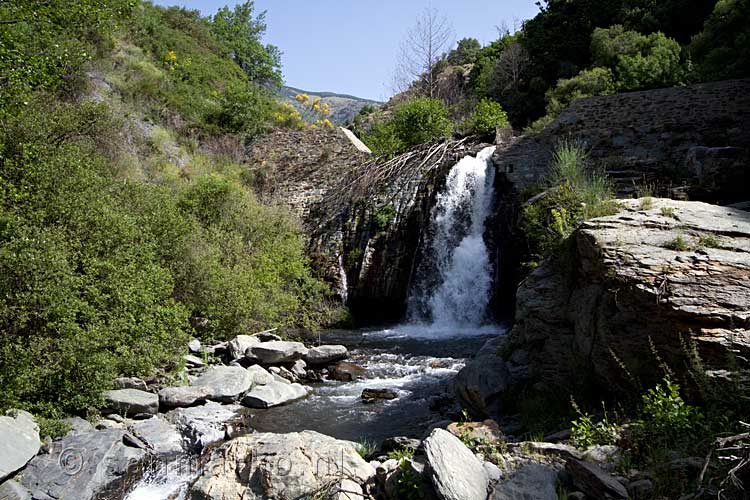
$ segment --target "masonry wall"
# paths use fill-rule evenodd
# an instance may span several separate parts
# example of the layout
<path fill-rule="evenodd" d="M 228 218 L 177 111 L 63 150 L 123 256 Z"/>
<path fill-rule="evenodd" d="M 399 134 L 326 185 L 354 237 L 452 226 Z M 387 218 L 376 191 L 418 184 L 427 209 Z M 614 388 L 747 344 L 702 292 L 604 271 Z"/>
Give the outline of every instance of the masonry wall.
<path fill-rule="evenodd" d="M 580 140 L 590 149 L 593 162 L 607 169 L 618 182 L 621 194 L 627 194 L 637 182 L 660 181 L 670 183 L 674 187 L 691 184 L 694 196 L 701 197 L 695 183 L 722 183 L 731 191 L 748 176 L 710 178 L 717 170 L 740 169 L 747 171 L 750 146 L 750 80 L 744 79 L 587 98 L 577 100 L 540 134 L 521 138 L 498 152 L 495 157 L 496 166 L 519 190 L 544 180 L 555 144 L 562 139 Z M 742 193 L 718 194 L 732 198 Z"/>

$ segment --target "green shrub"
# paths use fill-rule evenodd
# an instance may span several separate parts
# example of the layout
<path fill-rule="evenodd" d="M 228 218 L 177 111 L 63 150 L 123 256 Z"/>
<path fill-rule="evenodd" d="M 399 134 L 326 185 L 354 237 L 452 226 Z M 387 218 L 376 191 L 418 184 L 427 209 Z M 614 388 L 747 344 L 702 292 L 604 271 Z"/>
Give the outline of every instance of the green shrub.
<path fill-rule="evenodd" d="M 175 360 L 187 339 L 187 310 L 172 298 L 174 281 L 168 269 L 159 261 L 153 236 L 144 232 L 137 216 L 127 209 L 120 195 L 121 184 L 112 184 L 104 173 L 109 168 L 107 159 L 96 153 L 97 142 L 112 132 L 102 105 L 52 106 L 34 103 L 27 112 L 8 122 L 0 138 L 2 157 L 0 212 L 5 222 L 0 241 L 0 328 L 4 333 L 0 340 L 0 407 L 19 406 L 43 414 L 78 411 L 99 403 L 101 393 L 117 375 L 144 375 Z"/>
<path fill-rule="evenodd" d="M 687 450 L 697 445 L 696 438 L 703 430 L 703 416 L 698 409 L 685 403 L 680 394 L 679 386 L 668 378 L 664 378 L 662 383 L 649 390 L 643 395 L 639 412 L 639 417 L 630 427 L 630 437 L 633 443 L 633 448 L 639 456 L 646 459 L 657 458 L 668 450 Z"/>
<path fill-rule="evenodd" d="M 371 455 L 377 451 L 377 445 L 372 441 L 368 439 L 359 439 L 355 444 L 355 448 L 357 452 L 363 459 L 367 460 Z"/>
<path fill-rule="evenodd" d="M 602 402 L 603 418 L 596 423 L 593 416 L 581 410 L 573 399 L 571 404 L 579 417 L 571 422 L 571 440 L 576 447 L 583 449 L 596 445 L 611 445 L 616 443 L 619 438 L 619 434 L 617 425 L 609 421 L 606 409 Z"/>
<path fill-rule="evenodd" d="M 710 248 L 720 248 L 721 246 L 720 241 L 713 235 L 709 234 L 707 235 L 703 235 L 699 237 L 698 244 L 699 247 Z"/>
<path fill-rule="evenodd" d="M 496 129 L 506 126 L 508 122 L 507 114 L 499 103 L 485 98 L 478 103 L 474 111 L 467 121 L 464 126 L 465 132 L 470 134 L 485 135 L 495 134 Z"/>
<path fill-rule="evenodd" d="M 689 245 L 683 236 L 679 235 L 674 238 L 663 243 L 663 248 L 669 249 L 675 251 L 686 251 L 690 249 Z"/>
<path fill-rule="evenodd" d="M 527 266 L 534 267 L 545 257 L 556 254 L 562 249 L 565 241 L 572 233 L 581 221 L 596 217 L 611 215 L 618 211 L 617 203 L 612 200 L 612 187 L 604 173 L 591 169 L 587 164 L 587 153 L 581 145 L 573 141 L 562 141 L 556 146 L 549 178 L 551 185 L 538 201 L 523 207 L 520 224 L 527 244 Z"/>
<path fill-rule="evenodd" d="M 375 227 L 378 231 L 384 231 L 391 225 L 396 215 L 396 210 L 394 206 L 390 204 L 386 204 L 375 209 L 372 214 L 372 220 Z"/>
<path fill-rule="evenodd" d="M 371 131 L 364 135 L 364 140 L 374 152 L 381 154 L 395 154 L 413 146 L 439 140 L 450 136 L 452 132 L 452 124 L 448 116 L 448 110 L 440 100 L 427 98 L 416 98 L 397 104 L 389 120 L 374 125 Z"/>

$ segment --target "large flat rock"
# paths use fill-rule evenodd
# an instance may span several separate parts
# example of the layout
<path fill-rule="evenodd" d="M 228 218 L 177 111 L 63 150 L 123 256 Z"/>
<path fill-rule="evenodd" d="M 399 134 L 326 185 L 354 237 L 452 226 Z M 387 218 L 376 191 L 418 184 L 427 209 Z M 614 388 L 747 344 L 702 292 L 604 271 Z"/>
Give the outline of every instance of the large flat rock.
<path fill-rule="evenodd" d="M 557 472 L 551 467 L 540 464 L 531 463 L 522 467 L 505 478 L 501 479 L 495 487 L 491 500 L 558 500 L 557 489 Z"/>
<path fill-rule="evenodd" d="M 159 399 L 158 395 L 138 389 L 117 389 L 105 392 L 105 399 L 107 403 L 107 407 L 115 413 L 131 415 L 139 414 L 157 414 L 159 406 Z"/>
<path fill-rule="evenodd" d="M 179 386 L 177 387 L 165 387 L 158 393 L 159 401 L 161 405 L 169 408 L 193 406 L 200 403 L 204 403 L 211 396 L 212 392 L 209 387 L 199 386 Z"/>
<path fill-rule="evenodd" d="M 253 383 L 253 378 L 247 370 L 238 366 L 212 366 L 202 375 L 191 384 L 195 387 L 203 387 L 209 390 L 208 398 L 214 401 L 230 403 L 239 400 L 243 394 L 249 390 Z"/>
<path fill-rule="evenodd" d="M 272 498 L 311 498 L 324 492 L 328 486 L 335 487 L 342 477 L 361 485 L 375 475 L 375 469 L 361 458 L 355 449 L 354 443 L 340 440 L 311 431 L 304 431 L 299 433 L 278 434 L 268 433 L 258 433 L 236 438 L 213 451 L 210 459 L 191 491 L 191 498 L 195 500 L 248 500 Z"/>
<path fill-rule="evenodd" d="M 250 347 L 247 352 L 255 358 L 262 364 L 267 364 L 290 363 L 302 358 L 309 351 L 301 342 L 279 341 L 269 341 Z"/>
<path fill-rule="evenodd" d="M 20 410 L 9 410 L 5 416 L 0 416 L 0 483 L 13 473 L 26 465 L 38 452 L 41 445 L 38 426 L 30 414 Z"/>
<path fill-rule="evenodd" d="M 36 456 L 21 473 L 19 482 L 30 491 L 34 499 L 65 499 L 90 500 L 120 489 L 127 480 L 132 477 L 146 453 L 144 450 L 128 446 L 124 442 L 125 433 L 121 430 L 109 429 L 82 433 L 70 433 L 59 442 L 55 442 L 50 453 Z"/>
<path fill-rule="evenodd" d="M 324 345 L 308 349 L 307 353 L 303 356 L 303 360 L 310 365 L 326 365 L 333 362 L 342 360 L 348 358 L 348 349 L 342 345 Z"/>
<path fill-rule="evenodd" d="M 308 395 L 307 389 L 299 383 L 285 383 L 275 379 L 266 384 L 257 385 L 242 398 L 241 403 L 246 406 L 253 408 L 268 408 L 285 404 L 304 398 Z"/>
<path fill-rule="evenodd" d="M 429 437 L 423 442 L 425 454 L 427 459 L 427 473 L 433 485 L 438 496 L 442 500 L 486 500 L 489 483 L 488 474 L 482 462 L 454 435 L 440 428 L 433 430 Z"/>

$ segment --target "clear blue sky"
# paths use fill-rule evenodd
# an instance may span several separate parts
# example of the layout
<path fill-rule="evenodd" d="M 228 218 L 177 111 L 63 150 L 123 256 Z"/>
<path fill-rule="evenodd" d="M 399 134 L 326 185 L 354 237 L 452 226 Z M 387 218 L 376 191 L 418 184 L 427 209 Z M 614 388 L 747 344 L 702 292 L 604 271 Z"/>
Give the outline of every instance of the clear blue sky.
<path fill-rule="evenodd" d="M 512 29 L 514 22 L 531 18 L 539 11 L 533 0 L 435 0 L 431 1 L 393 0 L 364 1 L 360 0 L 255 0 L 256 12 L 266 10 L 268 29 L 264 42 L 278 46 L 282 52 L 282 69 L 286 84 L 311 91 L 330 91 L 351 94 L 371 99 L 384 100 L 391 95 L 391 81 L 401 41 L 421 11 L 429 5 L 443 13 L 452 23 L 456 40 L 465 37 L 475 37 L 484 44 L 497 38 L 495 26 L 504 23 Z M 203 15 L 211 15 L 226 4 L 233 5 L 239 2 L 232 0 L 155 0 L 159 5 L 178 5 L 200 10 Z"/>

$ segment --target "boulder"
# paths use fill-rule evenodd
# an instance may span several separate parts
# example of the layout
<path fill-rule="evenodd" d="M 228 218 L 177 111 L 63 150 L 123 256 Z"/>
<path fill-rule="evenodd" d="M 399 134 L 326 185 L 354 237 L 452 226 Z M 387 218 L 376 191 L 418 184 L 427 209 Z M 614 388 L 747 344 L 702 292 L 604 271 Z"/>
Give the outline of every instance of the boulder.
<path fill-rule="evenodd" d="M 495 485 L 494 493 L 491 498 L 494 500 L 558 500 L 556 488 L 557 484 L 557 471 L 551 467 L 541 464 L 531 463 L 522 467 L 508 476 L 507 479 L 503 479 Z"/>
<path fill-rule="evenodd" d="M 136 389 L 118 389 L 105 392 L 105 398 L 108 409 L 116 413 L 121 414 L 133 415 L 140 414 L 157 414 L 159 406 L 159 397 L 155 394 Z"/>
<path fill-rule="evenodd" d="M 140 449 L 128 446 L 124 442 L 125 433 L 120 430 L 101 430 L 84 433 L 70 433 L 59 442 L 55 442 L 50 453 L 36 456 L 21 473 L 19 482 L 30 491 L 34 499 L 63 499 L 90 500 L 104 496 L 107 492 L 120 491 L 127 481 L 132 479 L 146 453 Z"/>
<path fill-rule="evenodd" d="M 367 388 L 362 391 L 361 398 L 364 403 L 374 403 L 378 401 L 388 400 L 392 400 L 398 398 L 398 394 L 394 391 L 390 389 L 377 389 Z"/>
<path fill-rule="evenodd" d="M 187 347 L 190 352 L 194 354 L 199 354 L 201 351 L 201 344 L 200 340 L 196 339 L 191 339 L 188 343 Z"/>
<path fill-rule="evenodd" d="M 70 426 L 70 432 L 90 432 L 96 429 L 94 427 L 89 421 L 79 417 L 76 416 L 65 418 L 65 423 Z"/>
<path fill-rule="evenodd" d="M 233 359 L 244 358 L 248 349 L 261 343 L 261 341 L 258 337 L 249 335 L 239 335 L 229 341 L 227 348 L 229 356 Z"/>
<path fill-rule="evenodd" d="M 483 418 L 502 413 L 499 407 L 500 394 L 511 384 L 511 373 L 508 365 L 499 355 L 500 349 L 505 341 L 505 337 L 496 337 L 487 341 L 474 358 L 465 365 L 454 378 L 452 386 L 456 396 L 463 406 L 470 410 L 471 414 Z"/>
<path fill-rule="evenodd" d="M 149 419 L 136 422 L 129 426 L 130 431 L 138 438 L 145 443 L 148 449 L 157 455 L 173 455 L 183 452 L 183 437 L 175 425 L 169 422 L 159 414 Z"/>
<path fill-rule="evenodd" d="M 574 447 L 572 446 L 561 443 L 554 443 L 528 441 L 524 442 L 521 442 L 509 444 L 509 448 L 523 450 L 532 453 L 547 456 L 558 457 L 564 460 L 571 458 L 579 459 L 579 460 L 583 459 L 583 454 Z"/>
<path fill-rule="evenodd" d="M 303 344 L 299 342 L 283 341 L 268 341 L 250 347 L 249 354 L 258 359 L 261 364 L 267 364 L 290 363 L 302 358 L 308 351 Z"/>
<path fill-rule="evenodd" d="M 262 385 L 268 384 L 274 380 L 274 377 L 265 369 L 259 365 L 251 365 L 247 370 L 252 378 L 252 382 L 253 386 Z"/>
<path fill-rule="evenodd" d="M 252 334 L 252 336 L 258 338 L 262 342 L 276 341 L 280 341 L 283 339 L 278 335 L 272 333 L 275 329 L 260 332 Z"/>
<path fill-rule="evenodd" d="M 423 445 L 427 461 L 427 473 L 439 498 L 443 500 L 486 500 L 489 481 L 488 475 L 483 464 L 457 437 L 442 429 L 434 429 Z"/>
<path fill-rule="evenodd" d="M 208 387 L 200 386 L 180 386 L 178 387 L 166 387 L 159 391 L 158 395 L 160 404 L 165 407 L 171 408 L 180 407 L 188 407 L 204 403 L 212 393 Z"/>
<path fill-rule="evenodd" d="M 38 452 L 41 445 L 39 433 L 39 427 L 31 414 L 21 410 L 8 410 L 5 416 L 0 416 L 0 482 L 27 464 Z"/>
<path fill-rule="evenodd" d="M 13 480 L 9 480 L 0 484 L 0 499 L 5 500 L 32 500 L 30 492 L 20 484 Z"/>
<path fill-rule="evenodd" d="M 148 389 L 147 385 L 145 381 L 139 378 L 135 377 L 121 377 L 113 380 L 113 385 L 114 389 L 135 389 L 145 391 Z"/>
<path fill-rule="evenodd" d="M 243 397 L 241 403 L 246 406 L 253 408 L 268 408 L 285 404 L 301 399 L 307 396 L 308 392 L 305 387 L 297 383 L 286 383 L 275 379 L 263 385 L 257 385 Z"/>
<path fill-rule="evenodd" d="M 165 417 L 169 422 L 174 423 L 185 439 L 185 443 L 190 450 L 198 452 L 208 445 L 222 441 L 227 437 L 227 423 L 237 418 L 242 408 L 238 405 L 223 405 L 213 402 L 209 402 L 204 405 L 187 408 L 178 408 L 167 413 Z"/>
<path fill-rule="evenodd" d="M 627 489 L 616 479 L 594 464 L 575 459 L 570 459 L 566 462 L 565 469 L 571 477 L 575 487 L 591 498 L 602 499 L 624 500 L 629 497 Z"/>
<path fill-rule="evenodd" d="M 693 345 L 707 370 L 750 370 L 750 226 L 750 218 L 745 211 L 705 203 L 653 198 L 648 200 L 617 200 L 623 210 L 614 215 L 584 221 L 572 236 L 571 243 L 557 259 L 545 261 L 526 278 L 517 290 L 515 323 L 508 335 L 509 347 L 526 351 L 531 378 L 554 391 L 558 387 L 567 387 L 579 380 L 583 370 L 590 375 L 592 383 L 624 391 L 622 365 L 627 366 L 631 377 L 639 379 L 644 386 L 653 386 L 663 375 L 652 351 L 656 350 L 661 360 L 672 368 L 676 379 L 689 378 L 684 361 L 684 345 Z M 509 374 L 513 352 L 503 352 L 504 362 L 488 357 L 471 362 L 457 378 L 458 393 L 463 404 L 496 411 L 500 393 L 512 388 L 521 388 Z M 613 362 L 613 352 L 619 361 Z"/>
<path fill-rule="evenodd" d="M 331 500 L 361 500 L 365 498 L 362 488 L 358 483 L 349 479 L 342 479 L 336 486 L 330 497 Z"/>
<path fill-rule="evenodd" d="M 459 438 L 466 437 L 476 441 L 480 441 L 486 443 L 497 443 L 504 440 L 504 436 L 497 422 L 491 419 L 488 419 L 482 422 L 454 422 L 449 425 L 446 430 Z"/>
<path fill-rule="evenodd" d="M 627 489 L 631 497 L 635 500 L 652 498 L 653 494 L 654 486 L 652 481 L 648 479 L 642 479 L 630 482 L 627 486 Z"/>
<path fill-rule="evenodd" d="M 340 362 L 332 367 L 329 374 L 329 377 L 334 380 L 348 382 L 355 381 L 361 378 L 363 378 L 366 372 L 365 369 L 353 363 L 345 362 Z"/>
<path fill-rule="evenodd" d="M 307 377 L 307 363 L 301 359 L 294 362 L 294 363 L 290 369 L 291 373 L 294 374 L 297 379 L 303 379 Z"/>
<path fill-rule="evenodd" d="M 193 355 L 184 355 L 182 358 L 188 368 L 199 368 L 205 366 L 205 362 L 200 357 Z"/>
<path fill-rule="evenodd" d="M 230 403 L 239 400 L 245 392 L 249 390 L 253 383 L 253 376 L 245 369 L 239 366 L 211 366 L 206 372 L 193 382 L 192 386 L 197 387 L 204 387 L 208 389 L 209 393 L 208 398 L 214 401 Z"/>
<path fill-rule="evenodd" d="M 310 498 L 344 478 L 354 481 L 358 485 L 362 485 L 375 475 L 375 470 L 357 454 L 354 443 L 339 440 L 311 431 L 284 434 L 256 433 L 240 437 L 224 444 L 213 451 L 201 475 L 191 488 L 191 499 L 196 500 L 248 500 L 272 498 Z"/>
<path fill-rule="evenodd" d="M 303 358 L 305 362 L 309 365 L 315 366 L 326 365 L 333 362 L 342 360 L 348 358 L 348 351 L 346 347 L 342 345 L 323 345 L 318 347 L 310 348 L 307 353 Z"/>

